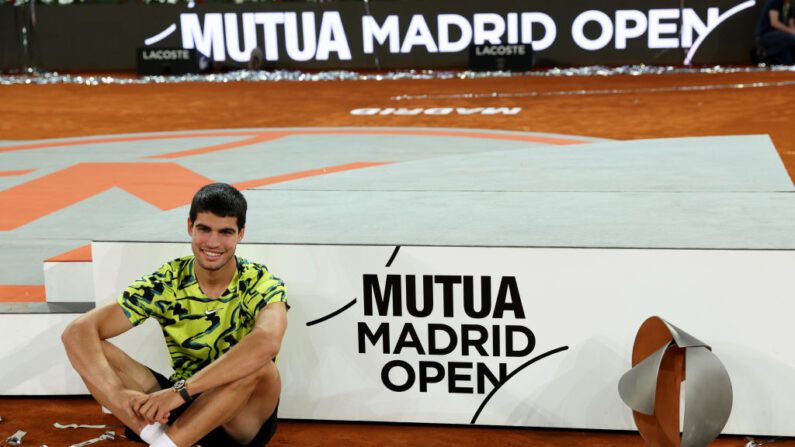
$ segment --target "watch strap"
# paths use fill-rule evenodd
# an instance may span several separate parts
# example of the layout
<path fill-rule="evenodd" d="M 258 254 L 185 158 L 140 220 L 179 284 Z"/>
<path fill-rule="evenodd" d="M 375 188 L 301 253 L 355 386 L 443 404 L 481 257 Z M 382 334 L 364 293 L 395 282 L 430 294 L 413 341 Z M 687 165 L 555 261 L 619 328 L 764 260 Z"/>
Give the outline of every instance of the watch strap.
<path fill-rule="evenodd" d="M 175 383 L 173 387 L 174 391 L 178 392 L 185 402 L 188 403 L 192 402 L 192 398 L 188 392 L 186 388 L 186 380 L 180 379 Z"/>
<path fill-rule="evenodd" d="M 179 392 L 179 393 L 185 402 L 188 403 L 192 402 L 192 398 L 185 387 L 183 387 L 177 391 Z"/>

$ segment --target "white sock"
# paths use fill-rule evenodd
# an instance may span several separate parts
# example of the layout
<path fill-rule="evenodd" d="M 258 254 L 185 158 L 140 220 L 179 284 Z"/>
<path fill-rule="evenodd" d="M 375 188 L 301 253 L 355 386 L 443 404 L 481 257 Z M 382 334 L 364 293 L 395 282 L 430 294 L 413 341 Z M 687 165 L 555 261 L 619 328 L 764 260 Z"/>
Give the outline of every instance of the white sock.
<path fill-rule="evenodd" d="M 141 431 L 139 436 L 143 440 L 148 444 L 153 444 L 161 435 L 165 433 L 167 426 L 162 424 L 158 422 L 154 422 L 153 424 L 146 425 Z"/>
<path fill-rule="evenodd" d="M 150 445 L 153 447 L 177 447 L 175 443 L 170 439 L 166 433 L 163 433 L 155 442 Z"/>

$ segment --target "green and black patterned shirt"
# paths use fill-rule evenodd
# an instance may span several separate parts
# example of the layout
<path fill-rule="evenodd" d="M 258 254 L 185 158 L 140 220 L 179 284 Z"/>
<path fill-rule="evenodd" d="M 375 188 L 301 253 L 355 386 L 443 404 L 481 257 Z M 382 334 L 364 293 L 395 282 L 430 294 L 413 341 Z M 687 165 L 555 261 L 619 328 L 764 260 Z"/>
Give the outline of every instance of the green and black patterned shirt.
<path fill-rule="evenodd" d="M 174 372 L 170 380 L 186 379 L 217 359 L 250 332 L 261 309 L 273 302 L 286 302 L 284 284 L 282 280 L 272 275 L 265 266 L 236 257 L 237 267 L 235 274 L 226 291 L 217 299 L 210 299 L 201 290 L 194 274 L 195 257 L 188 256 L 166 263 L 151 275 L 145 276 L 131 284 L 117 300 L 130 322 L 136 327 L 151 316 L 159 322 L 166 340 Z"/>

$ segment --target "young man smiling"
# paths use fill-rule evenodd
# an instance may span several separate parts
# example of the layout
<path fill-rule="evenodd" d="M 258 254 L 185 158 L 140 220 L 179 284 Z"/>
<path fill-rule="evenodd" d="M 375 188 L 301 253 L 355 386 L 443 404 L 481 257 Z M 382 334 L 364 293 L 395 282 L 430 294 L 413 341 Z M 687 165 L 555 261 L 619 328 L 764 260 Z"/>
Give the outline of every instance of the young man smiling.
<path fill-rule="evenodd" d="M 79 317 L 66 328 L 62 337 L 69 359 L 93 396 L 128 427 L 128 436 L 157 447 L 192 446 L 261 446 L 269 441 L 275 430 L 281 380 L 275 362 L 286 327 L 287 306 L 283 283 L 263 266 L 235 256 L 235 249 L 245 233 L 246 200 L 240 192 L 228 184 L 216 183 L 201 188 L 195 195 L 189 212 L 188 227 L 193 255 L 168 262 L 152 274 L 144 277 L 130 285 L 115 302 L 95 309 Z M 150 317 L 158 321 L 166 339 L 174 373 L 167 378 L 137 362 L 107 340 L 140 324 Z"/>

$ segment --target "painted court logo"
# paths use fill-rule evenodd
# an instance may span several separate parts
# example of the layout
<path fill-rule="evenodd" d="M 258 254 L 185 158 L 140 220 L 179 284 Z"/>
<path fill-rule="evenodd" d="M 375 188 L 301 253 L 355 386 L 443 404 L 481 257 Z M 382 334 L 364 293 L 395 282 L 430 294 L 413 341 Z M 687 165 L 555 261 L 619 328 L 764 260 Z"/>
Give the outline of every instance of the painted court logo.
<path fill-rule="evenodd" d="M 413 108 L 400 108 L 386 107 L 384 108 L 359 108 L 351 110 L 350 114 L 356 116 L 381 116 L 390 115 L 405 116 L 428 115 L 434 115 L 438 116 L 443 115 L 488 115 L 515 115 L 522 111 L 522 107 L 453 107 Z"/>
<path fill-rule="evenodd" d="M 484 396 L 469 422 L 475 424 L 484 407 L 499 389 L 522 370 L 547 357 L 569 349 L 564 345 L 540 354 L 535 353 L 537 335 L 524 323 L 526 313 L 516 276 L 475 275 L 392 274 L 362 273 L 362 301 L 358 307 L 356 298 L 333 313 L 307 323 L 311 327 L 353 308 L 362 312 L 356 323 L 356 354 L 378 358 L 381 364 L 380 381 L 385 388 L 394 393 L 413 392 L 426 393 L 430 391 Z M 400 250 L 397 245 L 386 267 L 390 267 Z"/>

